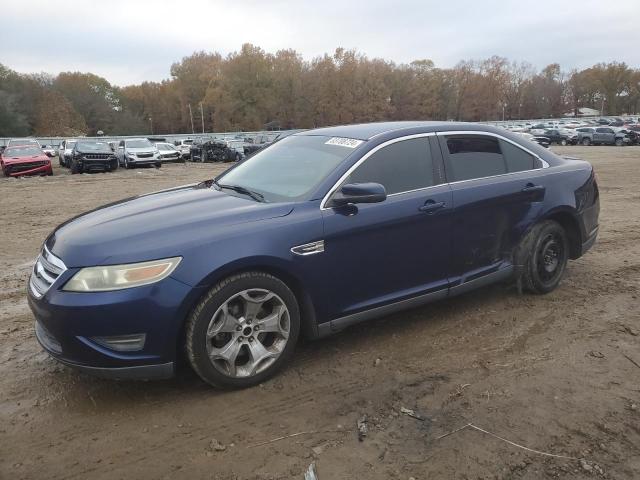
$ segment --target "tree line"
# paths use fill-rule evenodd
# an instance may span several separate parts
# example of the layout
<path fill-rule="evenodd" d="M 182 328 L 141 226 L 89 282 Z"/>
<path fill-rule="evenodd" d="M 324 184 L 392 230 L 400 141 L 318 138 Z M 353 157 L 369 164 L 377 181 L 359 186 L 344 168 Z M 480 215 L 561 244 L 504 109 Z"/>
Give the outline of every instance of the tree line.
<path fill-rule="evenodd" d="M 162 134 L 207 131 L 244 131 L 270 129 L 308 128 L 327 125 L 388 120 L 443 120 L 476 121 L 529 118 L 553 118 L 586 107 L 602 110 L 605 115 L 637 113 L 640 100 L 640 71 L 621 62 L 601 63 L 582 70 L 562 71 L 560 64 L 551 64 L 539 71 L 527 62 L 513 61 L 497 56 L 482 60 L 462 61 L 452 68 L 439 68 L 430 60 L 417 60 L 405 65 L 367 56 L 354 50 L 337 49 L 334 53 L 307 60 L 294 50 L 281 50 L 273 54 L 246 43 L 241 49 L 226 56 L 213 52 L 197 52 L 171 65 L 171 79 L 122 87 L 112 85 L 105 79 L 90 73 L 64 72 L 54 76 L 47 74 L 20 74 L 0 64 L 0 137 L 29 135 L 52 136 L 94 135 L 101 131 L 108 135 Z"/>

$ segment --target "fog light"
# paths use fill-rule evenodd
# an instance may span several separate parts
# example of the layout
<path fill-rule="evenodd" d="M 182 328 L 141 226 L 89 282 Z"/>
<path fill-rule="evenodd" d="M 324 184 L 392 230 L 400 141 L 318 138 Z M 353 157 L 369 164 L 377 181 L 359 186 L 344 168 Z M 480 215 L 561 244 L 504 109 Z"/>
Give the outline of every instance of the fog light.
<path fill-rule="evenodd" d="M 138 351 L 143 349 L 146 339 L 146 334 L 134 334 L 130 335 L 109 336 L 99 337 L 93 337 L 90 339 L 100 345 L 115 351 L 126 352 Z"/>

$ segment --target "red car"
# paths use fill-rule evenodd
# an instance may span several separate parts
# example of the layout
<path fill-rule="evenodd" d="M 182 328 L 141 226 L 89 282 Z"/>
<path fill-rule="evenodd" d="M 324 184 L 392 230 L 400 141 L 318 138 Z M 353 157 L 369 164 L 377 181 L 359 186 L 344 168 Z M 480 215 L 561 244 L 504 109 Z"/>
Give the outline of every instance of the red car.
<path fill-rule="evenodd" d="M 24 145 L 20 146 L 11 146 L 6 148 L 0 156 L 0 166 L 5 176 L 10 176 L 15 177 L 29 175 L 53 175 L 51 160 L 41 149 L 36 146 L 30 145 Z"/>

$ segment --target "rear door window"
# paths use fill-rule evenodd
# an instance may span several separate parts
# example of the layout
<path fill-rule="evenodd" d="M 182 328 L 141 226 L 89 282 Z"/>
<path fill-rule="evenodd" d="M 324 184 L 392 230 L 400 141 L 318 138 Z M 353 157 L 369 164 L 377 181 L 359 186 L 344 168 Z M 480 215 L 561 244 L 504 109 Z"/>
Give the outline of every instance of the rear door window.
<path fill-rule="evenodd" d="M 456 136 L 446 136 L 446 144 L 448 152 L 447 173 L 449 181 L 459 181 L 498 175 L 507 173 L 507 168 L 497 138 L 487 136 L 471 135 Z"/>
<path fill-rule="evenodd" d="M 400 193 L 423 188 L 434 185 L 433 166 L 428 137 L 421 137 L 397 142 L 382 148 L 368 158 L 350 174 L 345 183 L 362 183 L 373 182 L 382 184 L 388 194 Z"/>
<path fill-rule="evenodd" d="M 446 136 L 447 158 L 447 177 L 450 182 L 481 178 L 534 169 L 538 167 L 535 157 L 521 148 L 507 141 L 490 136 L 474 135 L 454 135 Z"/>

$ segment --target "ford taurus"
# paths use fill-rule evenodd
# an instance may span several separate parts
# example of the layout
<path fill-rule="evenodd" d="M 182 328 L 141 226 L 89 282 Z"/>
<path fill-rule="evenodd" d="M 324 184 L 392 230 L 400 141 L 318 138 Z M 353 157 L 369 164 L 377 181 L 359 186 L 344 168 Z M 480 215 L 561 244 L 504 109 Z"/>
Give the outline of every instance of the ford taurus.
<path fill-rule="evenodd" d="M 291 135 L 237 164 L 213 180 L 136 197 L 88 212 L 59 226 L 45 241 L 28 284 L 28 301 L 36 319 L 36 335 L 43 348 L 56 359 L 87 372 L 118 378 L 159 378 L 173 375 L 177 359 L 185 357 L 203 380 L 218 387 L 246 387 L 264 381 L 289 361 L 299 336 L 322 337 L 368 319 L 456 295 L 497 281 L 513 281 L 534 294 L 548 293 L 558 286 L 569 260 L 582 256 L 594 243 L 598 232 L 599 194 L 593 167 L 585 161 L 563 158 L 515 134 L 487 126 L 461 123 L 397 122 L 321 128 Z"/>

